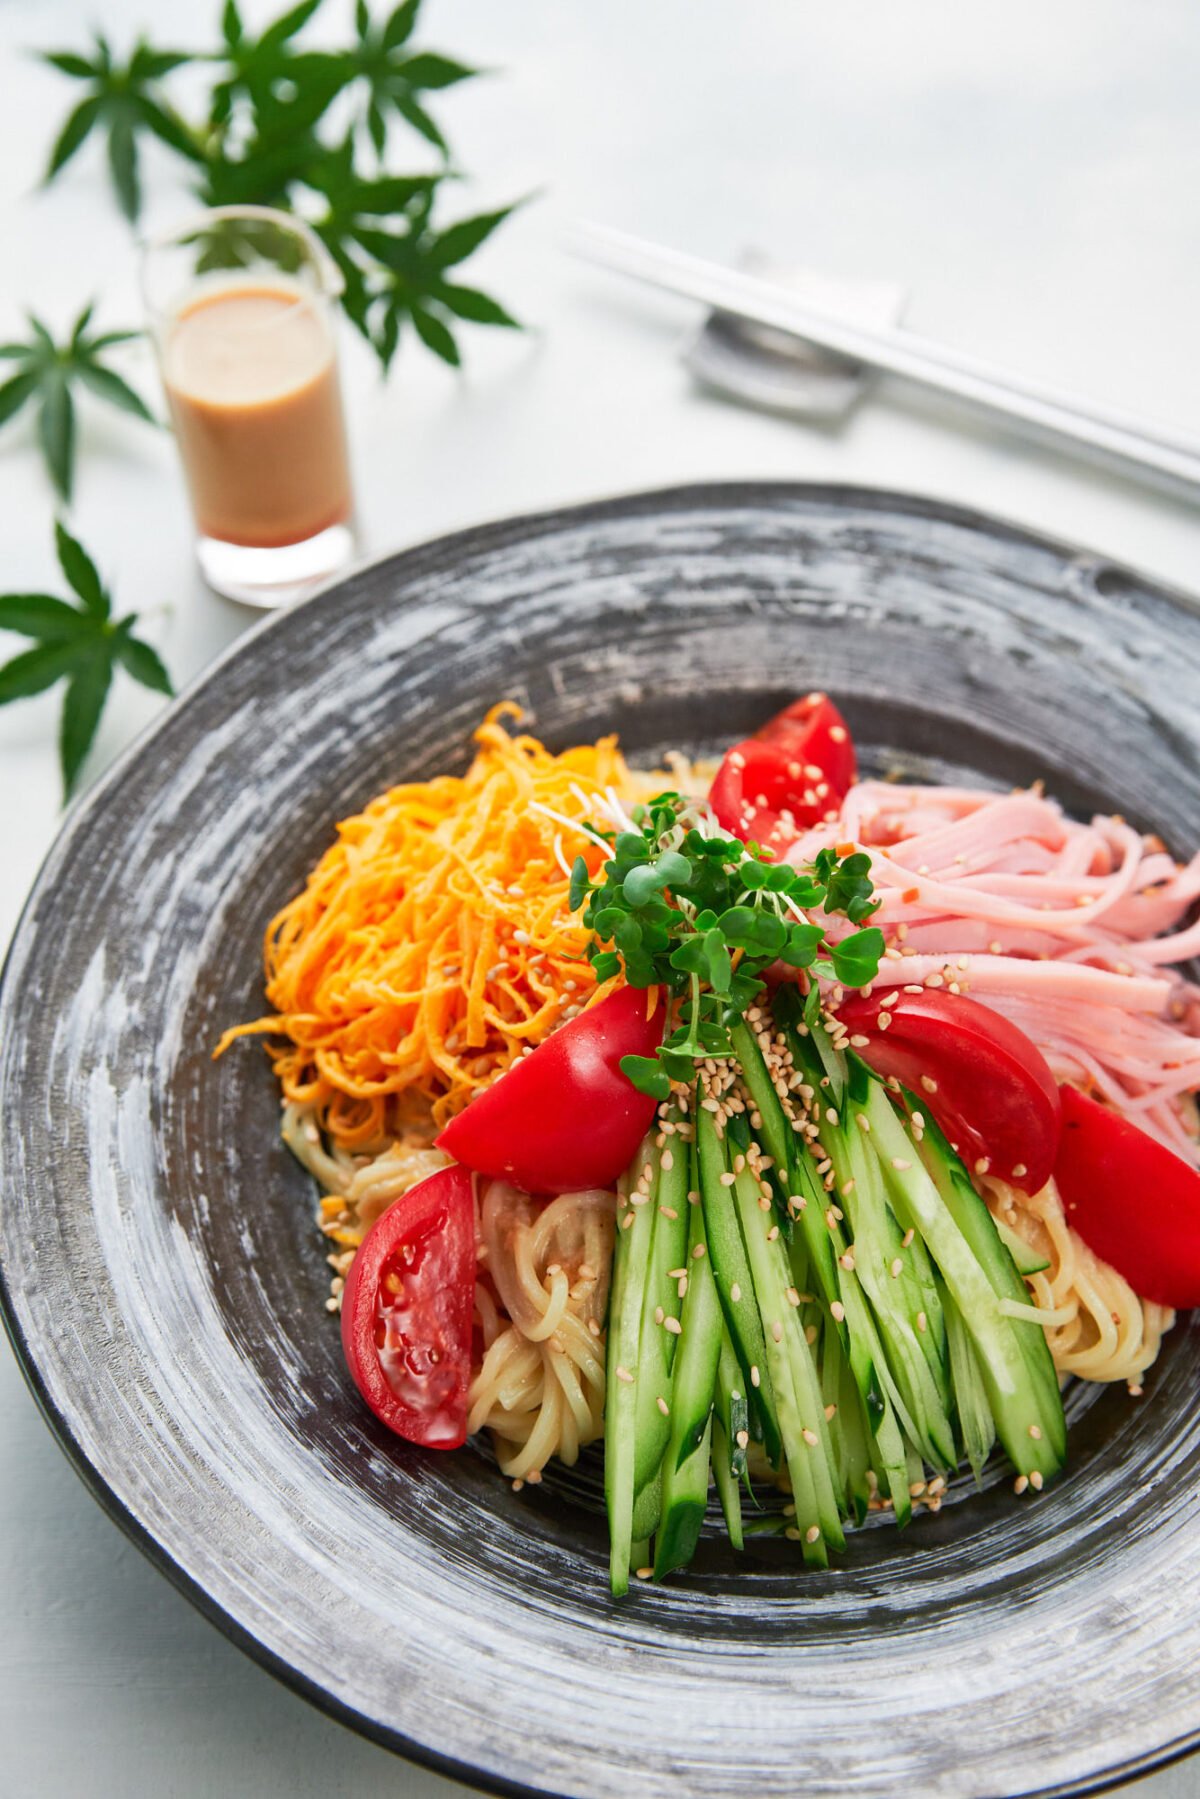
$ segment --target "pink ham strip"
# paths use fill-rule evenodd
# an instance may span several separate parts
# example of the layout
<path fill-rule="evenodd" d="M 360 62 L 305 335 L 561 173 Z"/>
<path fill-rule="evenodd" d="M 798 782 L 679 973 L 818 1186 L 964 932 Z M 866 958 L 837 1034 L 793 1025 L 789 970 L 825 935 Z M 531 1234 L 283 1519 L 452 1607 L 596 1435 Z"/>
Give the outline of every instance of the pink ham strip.
<path fill-rule="evenodd" d="M 1092 1087 L 1170 1147 L 1200 1165 L 1190 1098 L 1200 1085 L 1200 988 L 1169 965 L 1200 955 L 1200 919 L 1188 924 L 1185 916 L 1200 894 L 1200 854 L 1183 867 L 1120 819 L 1099 817 L 1080 825 L 1037 791 L 1009 793 L 865 782 L 850 790 L 838 820 L 809 833 L 789 854 L 793 862 L 807 862 L 825 843 L 851 841 L 870 849 L 880 905 L 876 917 L 890 943 L 874 991 L 951 982 L 1002 1012 L 1041 1046 L 1057 1076 Z"/>

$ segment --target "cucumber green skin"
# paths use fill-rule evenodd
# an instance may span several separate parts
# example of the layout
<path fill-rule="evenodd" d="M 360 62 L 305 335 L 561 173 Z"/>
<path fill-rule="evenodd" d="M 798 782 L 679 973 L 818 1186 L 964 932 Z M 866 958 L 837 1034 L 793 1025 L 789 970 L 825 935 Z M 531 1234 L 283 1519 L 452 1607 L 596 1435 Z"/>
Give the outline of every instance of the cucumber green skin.
<path fill-rule="evenodd" d="M 741 1368 L 744 1392 L 771 1463 L 778 1466 L 783 1447 L 753 1279 L 732 1190 L 720 1184 L 720 1175 L 728 1171 L 726 1145 L 718 1136 L 711 1113 L 696 1109 L 696 1136 L 700 1185 L 712 1269 L 731 1342 Z M 749 1379 L 752 1366 L 760 1370 L 760 1385 L 755 1389 Z M 740 1293 L 737 1301 L 732 1297 L 735 1286 Z"/>
<path fill-rule="evenodd" d="M 609 1305 L 606 1363 L 605 1440 L 605 1491 L 610 1537 L 610 1587 L 615 1598 L 627 1593 L 633 1540 L 637 1372 L 643 1297 L 650 1264 L 654 1210 L 651 1204 L 632 1209 L 633 1223 L 629 1229 L 620 1228 L 630 1209 L 625 1179 L 620 1186 Z M 639 1152 L 638 1168 L 654 1156 L 653 1138 L 648 1136 Z M 617 1379 L 618 1366 L 634 1374 L 633 1384 Z"/>
<path fill-rule="evenodd" d="M 711 1421 L 711 1452 L 712 1472 L 717 1488 L 728 1536 L 734 1549 L 740 1552 L 744 1547 L 739 1477 L 733 1470 L 734 1455 L 741 1453 L 726 1433 L 718 1413 L 715 1409 Z"/>
<path fill-rule="evenodd" d="M 699 1445 L 677 1465 L 669 1455 L 663 1466 L 661 1478 L 662 1492 L 661 1521 L 655 1543 L 654 1574 L 658 1577 L 688 1564 L 694 1555 L 706 1511 L 709 1487 L 712 1422 L 711 1412 Z"/>
<path fill-rule="evenodd" d="M 710 1259 L 702 1205 L 690 1206 L 687 1257 L 687 1289 L 680 1316 L 682 1334 L 678 1339 L 672 1374 L 671 1416 L 664 1465 L 677 1470 L 692 1454 L 702 1441 L 712 1411 L 725 1326 Z"/>
<path fill-rule="evenodd" d="M 958 1459 L 950 1412 L 951 1400 L 942 1305 L 923 1244 L 916 1238 L 905 1251 L 901 1231 L 886 1201 L 883 1179 L 871 1145 L 856 1129 L 854 1135 L 827 1127 L 836 1168 L 848 1170 L 855 1183 L 852 1193 L 842 1198 L 853 1226 L 856 1275 L 873 1310 L 887 1366 L 908 1422 L 910 1434 L 927 1461 L 941 1469 L 953 1469 Z M 901 1275 L 894 1279 L 889 1271 L 898 1259 L 902 1266 Z M 924 1312 L 927 1329 L 922 1333 L 917 1321 Z M 914 1269 L 913 1251 L 917 1252 L 922 1266 Z"/>
<path fill-rule="evenodd" d="M 740 1482 L 747 1474 L 747 1451 L 738 1441 L 739 1433 L 749 1431 L 749 1410 L 745 1393 L 745 1383 L 737 1357 L 729 1338 L 727 1329 L 722 1328 L 714 1402 L 715 1416 L 728 1446 L 729 1458 L 728 1470 L 735 1483 Z M 720 1462 L 716 1443 L 714 1440 L 714 1469 L 719 1472 Z"/>
<path fill-rule="evenodd" d="M 876 1474 L 881 1490 L 885 1488 L 892 1499 L 897 1523 L 904 1526 L 911 1516 L 911 1499 L 908 1489 L 905 1424 L 898 1412 L 898 1399 L 886 1368 L 886 1361 L 872 1312 L 855 1273 L 849 1272 L 843 1276 L 842 1297 L 849 1333 L 849 1366 L 871 1442 L 870 1469 Z"/>
<path fill-rule="evenodd" d="M 763 1123 L 757 1135 L 788 1187 L 788 1193 L 802 1197 L 806 1202 L 798 1220 L 807 1249 L 813 1278 L 828 1304 L 837 1298 L 836 1251 L 824 1220 L 825 1201 L 821 1184 L 805 1144 L 787 1119 L 753 1031 L 743 1022 L 731 1027 L 731 1036 L 746 1085 Z"/>
<path fill-rule="evenodd" d="M 1023 1277 L 1046 1270 L 1050 1265 L 1050 1259 L 1042 1255 L 1028 1244 L 1000 1218 L 993 1217 L 993 1221 L 1000 1237 L 1011 1256 L 1018 1273 Z"/>
<path fill-rule="evenodd" d="M 682 1333 L 678 1339 L 673 1367 L 668 1440 L 658 1476 L 660 1506 L 655 1547 L 655 1575 L 686 1565 L 694 1552 L 707 1504 L 712 1416 L 719 1361 L 725 1328 L 709 1258 L 702 1205 L 689 1210 L 688 1282 L 681 1313 Z M 635 1502 L 635 1530 L 645 1514 Z M 698 1246 L 706 1252 L 698 1257 L 690 1253 Z"/>
<path fill-rule="evenodd" d="M 963 1320 L 953 1300 L 947 1294 L 944 1301 L 949 1343 L 953 1386 L 957 1408 L 963 1451 L 971 1467 L 978 1487 L 982 1470 L 995 1443 L 996 1430 L 977 1356 Z"/>
<path fill-rule="evenodd" d="M 754 1280 L 754 1292 L 765 1329 L 763 1335 L 766 1360 L 759 1374 L 769 1368 L 796 1510 L 796 1527 L 804 1533 L 815 1524 L 820 1534 L 813 1544 L 802 1538 L 805 1561 L 827 1566 L 829 1546 L 844 1548 L 836 1465 L 815 1362 L 797 1311 L 786 1298 L 791 1272 L 783 1239 L 768 1240 L 774 1216 L 759 1209 L 759 1184 L 748 1168 L 736 1177 L 734 1187 L 747 1254 Z M 802 1433 L 808 1429 L 817 1440 L 811 1446 Z M 778 1342 L 770 1325 L 777 1322 L 781 1328 Z"/>
<path fill-rule="evenodd" d="M 882 1086 L 873 1082 L 864 1109 L 897 1216 L 920 1233 L 972 1339 L 1000 1440 L 1019 1473 L 1039 1472 L 1044 1482 L 1060 1472 L 1065 1457 L 1066 1430 L 1057 1380 L 1042 1328 L 1007 1318 L 997 1308 L 1002 1296 L 1028 1304 L 1028 1294 L 984 1204 L 942 1134 L 927 1124 L 919 1149 L 907 1133 Z M 894 1156 L 912 1164 L 902 1173 L 891 1166 Z"/>
<path fill-rule="evenodd" d="M 679 1339 L 666 1328 L 665 1318 L 679 1319 L 682 1305 L 676 1280 L 668 1278 L 668 1270 L 682 1266 L 686 1258 L 689 1227 L 690 1150 L 678 1137 L 668 1137 L 662 1150 L 656 1149 L 652 1161 L 656 1176 L 649 1208 L 652 1212 L 652 1244 L 642 1302 L 635 1404 L 635 1494 L 640 1496 L 643 1488 L 651 1481 L 665 1453 L 671 1424 L 657 1404 L 658 1396 L 672 1404 L 672 1372 Z M 680 1113 L 675 1109 L 668 1115 L 672 1122 L 679 1122 Z M 672 1165 L 668 1170 L 662 1162 L 669 1149 Z M 654 1315 L 661 1306 L 665 1322 L 659 1323 Z M 653 1522 L 639 1534 L 650 1535 L 655 1527 Z M 675 1213 L 674 1219 L 667 1216 L 664 1207 Z"/>
<path fill-rule="evenodd" d="M 634 1541 L 648 1541 L 659 1527 L 662 1503 L 662 1474 L 659 1468 L 635 1495 L 632 1513 L 632 1536 Z"/>
<path fill-rule="evenodd" d="M 998 1232 L 992 1215 L 973 1187 L 964 1166 L 936 1125 L 927 1124 L 921 1148 L 922 1157 L 939 1193 L 975 1253 L 997 1296 L 1027 1305 L 1031 1296 Z M 1039 1420 L 1047 1439 L 1054 1447 L 1060 1467 L 1066 1456 L 1067 1435 L 1059 1382 L 1043 1327 L 1031 1321 L 1005 1319 L 1022 1353 L 1029 1378 L 1041 1396 L 1043 1415 Z M 986 1384 L 989 1372 L 986 1359 L 980 1355 L 981 1368 Z M 970 1318 L 963 1316 L 970 1330 Z"/>

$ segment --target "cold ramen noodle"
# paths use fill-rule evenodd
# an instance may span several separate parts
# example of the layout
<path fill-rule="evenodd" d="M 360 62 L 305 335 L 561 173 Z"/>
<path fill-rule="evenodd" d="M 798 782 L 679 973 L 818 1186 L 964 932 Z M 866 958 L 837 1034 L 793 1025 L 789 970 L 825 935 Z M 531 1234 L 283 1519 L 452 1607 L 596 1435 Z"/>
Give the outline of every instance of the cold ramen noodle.
<path fill-rule="evenodd" d="M 869 1511 L 939 1510 L 950 1474 L 1004 1452 L 1017 1494 L 1034 1495 L 1062 1471 L 1068 1450 L 1060 1388 L 1065 1376 L 1141 1387 L 1177 1308 L 1200 1303 L 1200 991 L 1177 968 L 1200 950 L 1200 856 L 1185 867 L 1118 817 L 1073 822 L 1039 789 L 1007 793 L 857 780 L 853 743 L 833 703 L 812 693 L 730 750 L 716 772 L 675 759 L 668 774 L 631 771 L 612 737 L 555 754 L 520 729 L 517 708 L 498 705 L 481 726 L 468 774 L 397 786 L 344 823 L 303 889 L 268 926 L 268 1016 L 228 1034 L 264 1033 L 282 1090 L 284 1139 L 316 1179 L 349 1373 L 376 1416 L 411 1442 L 448 1450 L 486 1429 L 515 1487 L 602 1438 L 614 1592 L 689 1563 L 714 1485 L 730 1539 L 740 1549 L 751 1483 L 784 1487 L 787 1505 L 759 1518 L 819 1565 Z"/>

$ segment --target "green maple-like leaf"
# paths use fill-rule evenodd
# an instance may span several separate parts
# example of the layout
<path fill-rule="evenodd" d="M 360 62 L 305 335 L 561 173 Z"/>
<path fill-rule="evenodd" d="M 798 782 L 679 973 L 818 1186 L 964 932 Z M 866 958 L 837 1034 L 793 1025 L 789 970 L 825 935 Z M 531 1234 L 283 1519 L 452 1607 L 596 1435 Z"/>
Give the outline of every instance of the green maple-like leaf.
<path fill-rule="evenodd" d="M 169 675 L 153 647 L 133 634 L 138 615 L 130 613 L 114 621 L 110 596 L 92 560 L 81 544 L 59 522 L 56 526 L 56 549 L 60 568 L 73 597 L 69 600 L 43 593 L 0 594 L 0 630 L 31 638 L 32 646 L 0 666 L 0 705 L 41 693 L 61 680 L 66 680 L 58 738 L 65 799 L 70 797 L 98 726 L 116 668 L 121 667 L 143 685 L 168 695 L 173 691 Z"/>
<path fill-rule="evenodd" d="M 45 58 L 65 76 L 88 84 L 86 92 L 60 131 L 48 175 L 55 176 L 94 129 L 106 132 L 110 167 L 122 206 L 133 217 L 139 205 L 138 137 L 146 130 L 201 166 L 196 192 L 208 207 L 258 205 L 296 212 L 310 221 L 341 273 L 341 307 L 388 368 L 406 322 L 433 353 L 456 365 L 455 322 L 513 328 L 517 321 L 490 295 L 450 279 L 450 272 L 489 236 L 511 208 L 436 230 L 430 218 L 439 182 L 450 177 L 448 143 L 424 104 L 428 97 L 479 72 L 449 56 L 414 45 L 421 0 L 404 0 L 376 16 L 367 0 L 356 0 L 353 42 L 336 49 L 310 47 L 304 34 L 323 0 L 298 0 L 257 34 L 248 30 L 238 0 L 224 0 L 218 49 L 207 55 L 155 49 L 141 39 L 124 67 L 115 63 L 107 39 L 97 34 L 92 55 L 56 51 Z M 0 389 L 0 424 L 36 397 L 45 458 L 64 496 L 70 489 L 74 436 L 72 379 L 129 411 L 141 405 L 93 355 L 75 372 L 59 370 L 50 344 L 47 367 L 35 377 L 24 363 Z M 261 226 L 224 221 L 196 241 L 196 271 L 249 267 L 262 260 Z M 188 60 L 216 65 L 204 124 L 194 131 L 171 109 L 158 84 Z M 391 120 L 401 116 L 442 156 L 437 172 L 399 175 L 383 166 Z"/>
<path fill-rule="evenodd" d="M 29 405 L 37 407 L 39 440 L 46 464 L 59 495 L 69 500 L 73 484 L 75 428 L 74 392 L 82 386 L 115 407 L 151 424 L 157 422 L 136 391 L 104 359 L 105 351 L 140 335 L 134 331 L 90 332 L 92 306 L 87 306 L 65 342 L 58 344 L 42 321 L 30 314 L 28 340 L 0 345 L 0 358 L 14 364 L 14 373 L 0 385 L 0 425 Z"/>
<path fill-rule="evenodd" d="M 404 0 L 381 22 L 374 21 L 365 0 L 359 0 L 356 9 L 357 50 L 352 53 L 356 77 L 366 89 L 365 121 L 377 154 L 382 155 L 386 145 L 388 116 L 397 113 L 448 161 L 450 153 L 446 138 L 423 104 L 423 96 L 473 78 L 479 71 L 447 56 L 431 52 L 410 51 L 409 42 L 418 20 L 420 0 Z"/>
<path fill-rule="evenodd" d="M 423 344 L 444 361 L 456 367 L 460 361 L 452 320 L 520 329 L 518 322 L 497 302 L 477 289 L 463 286 L 448 279 L 448 272 L 477 249 L 514 210 L 512 206 L 460 221 L 439 232 L 431 221 L 433 193 L 415 201 L 407 213 L 403 232 L 370 224 L 359 225 L 354 235 L 356 245 L 370 259 L 373 302 L 368 311 L 367 333 L 386 369 L 393 357 L 404 321 L 410 321 Z"/>
<path fill-rule="evenodd" d="M 44 52 L 42 59 L 68 78 L 85 84 L 86 90 L 62 126 L 50 153 L 45 180 L 52 181 L 94 131 L 106 135 L 110 174 L 121 209 L 131 221 L 136 220 L 141 204 L 139 140 L 149 134 L 178 154 L 194 161 L 201 155 L 201 143 L 164 96 L 160 85 L 164 77 L 194 59 L 190 52 L 154 49 L 139 39 L 125 65 L 115 60 L 106 36 L 96 32 L 91 56 L 70 52 Z"/>

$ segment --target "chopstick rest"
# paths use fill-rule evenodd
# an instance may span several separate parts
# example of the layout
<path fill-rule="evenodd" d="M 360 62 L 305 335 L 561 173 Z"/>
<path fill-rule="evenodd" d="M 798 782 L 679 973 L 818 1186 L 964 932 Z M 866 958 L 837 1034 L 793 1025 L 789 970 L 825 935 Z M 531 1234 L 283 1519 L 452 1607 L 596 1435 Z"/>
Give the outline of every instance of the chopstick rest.
<path fill-rule="evenodd" d="M 698 330 L 687 337 L 681 352 L 683 363 L 702 386 L 731 399 L 783 416 L 833 423 L 840 422 L 857 402 L 871 375 L 862 364 L 816 346 L 795 335 L 714 308 Z M 890 328 L 901 321 L 907 293 L 899 284 L 878 280 L 852 280 L 776 261 L 760 250 L 747 247 L 736 260 L 738 271 L 789 289 L 801 302 L 873 330 Z"/>

